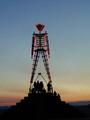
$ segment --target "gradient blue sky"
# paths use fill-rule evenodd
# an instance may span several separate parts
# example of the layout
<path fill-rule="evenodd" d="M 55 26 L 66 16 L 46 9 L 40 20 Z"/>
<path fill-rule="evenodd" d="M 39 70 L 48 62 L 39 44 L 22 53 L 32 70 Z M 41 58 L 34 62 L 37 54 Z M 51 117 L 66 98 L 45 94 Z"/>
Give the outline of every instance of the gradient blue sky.
<path fill-rule="evenodd" d="M 37 31 L 34 25 L 37 23 L 42 23 L 46 25 L 45 30 L 47 29 L 50 42 L 51 52 L 50 65 L 54 89 L 58 91 L 61 95 L 63 100 L 68 101 L 90 100 L 90 0 L 0 0 L 0 105 L 14 104 L 17 101 L 26 95 L 27 95 L 29 87 L 29 82 L 32 65 L 32 61 L 30 57 L 30 52 L 32 35 L 33 31 Z"/>

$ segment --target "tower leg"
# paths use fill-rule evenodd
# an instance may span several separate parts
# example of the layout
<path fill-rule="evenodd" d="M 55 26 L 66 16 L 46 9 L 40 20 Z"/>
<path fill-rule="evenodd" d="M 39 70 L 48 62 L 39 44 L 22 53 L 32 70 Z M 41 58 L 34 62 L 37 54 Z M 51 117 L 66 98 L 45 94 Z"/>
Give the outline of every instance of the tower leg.
<path fill-rule="evenodd" d="M 40 56 L 39 51 L 36 51 L 34 56 L 33 63 L 32 71 L 30 83 L 30 87 L 29 92 L 31 92 L 33 80 L 34 78 L 36 69 L 39 59 Z"/>
<path fill-rule="evenodd" d="M 48 60 L 47 56 L 45 51 L 42 52 L 42 57 L 43 61 L 46 71 L 46 72 L 48 76 L 49 81 L 47 85 L 47 91 L 49 92 L 53 92 L 52 82 L 50 73 Z"/>

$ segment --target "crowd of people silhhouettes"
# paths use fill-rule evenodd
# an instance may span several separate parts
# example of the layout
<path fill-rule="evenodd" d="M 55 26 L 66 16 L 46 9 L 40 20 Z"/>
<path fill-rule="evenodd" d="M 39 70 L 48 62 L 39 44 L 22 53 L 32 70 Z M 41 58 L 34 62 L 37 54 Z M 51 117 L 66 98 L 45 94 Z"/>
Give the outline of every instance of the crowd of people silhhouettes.
<path fill-rule="evenodd" d="M 33 84 L 32 93 L 45 93 L 46 92 L 46 88 L 45 90 L 44 85 L 42 81 L 35 81 Z M 49 82 L 48 81 L 47 88 L 47 92 L 53 92 L 53 88 L 51 83 Z"/>

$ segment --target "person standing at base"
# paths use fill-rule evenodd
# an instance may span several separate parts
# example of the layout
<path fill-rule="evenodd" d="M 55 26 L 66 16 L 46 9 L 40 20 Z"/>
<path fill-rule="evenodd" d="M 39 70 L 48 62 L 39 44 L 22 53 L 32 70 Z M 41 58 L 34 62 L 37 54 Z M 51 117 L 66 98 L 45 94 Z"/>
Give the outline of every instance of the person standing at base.
<path fill-rule="evenodd" d="M 53 92 L 53 88 L 51 82 L 48 82 L 47 87 L 47 91 L 49 92 Z"/>

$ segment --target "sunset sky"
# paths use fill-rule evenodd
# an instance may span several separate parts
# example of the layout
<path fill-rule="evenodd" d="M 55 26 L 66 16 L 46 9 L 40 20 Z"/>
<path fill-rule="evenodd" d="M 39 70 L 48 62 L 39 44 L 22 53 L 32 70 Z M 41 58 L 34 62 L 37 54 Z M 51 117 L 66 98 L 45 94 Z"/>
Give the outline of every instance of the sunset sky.
<path fill-rule="evenodd" d="M 45 24 L 45 29 L 48 33 L 48 35 L 50 42 L 50 50 L 51 54 L 50 59 L 50 68 L 53 84 L 55 90 L 60 93 L 62 100 L 65 100 L 66 102 L 73 101 L 83 101 L 90 100 L 90 0 L 0 0 L 0 105 L 9 105 L 14 104 L 22 98 L 28 94 L 29 88 L 29 83 L 31 74 L 32 66 L 32 61 L 30 55 L 32 35 L 33 31 L 37 32 L 35 25 L 37 23 L 41 23 Z"/>

